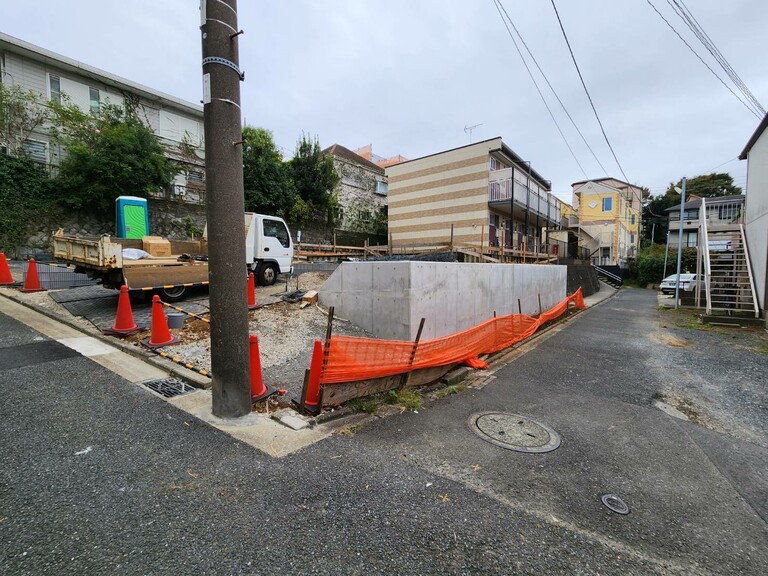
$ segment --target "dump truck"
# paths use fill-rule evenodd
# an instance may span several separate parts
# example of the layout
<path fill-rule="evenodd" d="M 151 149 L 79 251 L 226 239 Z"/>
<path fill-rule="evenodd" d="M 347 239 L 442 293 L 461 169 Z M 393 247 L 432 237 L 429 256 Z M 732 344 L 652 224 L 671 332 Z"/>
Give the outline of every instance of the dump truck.
<path fill-rule="evenodd" d="M 51 238 L 53 257 L 74 267 L 78 271 L 100 280 L 105 287 L 118 289 L 124 284 L 131 290 L 155 291 L 166 301 L 175 302 L 186 298 L 194 286 L 208 284 L 208 248 L 207 226 L 201 240 L 179 241 L 150 236 L 139 239 L 118 238 L 105 235 L 98 237 L 66 236 L 61 228 Z M 253 271 L 259 285 L 273 285 L 279 273 L 292 273 L 293 243 L 288 227 L 282 218 L 248 212 L 244 216 L 246 244 L 246 272 Z"/>

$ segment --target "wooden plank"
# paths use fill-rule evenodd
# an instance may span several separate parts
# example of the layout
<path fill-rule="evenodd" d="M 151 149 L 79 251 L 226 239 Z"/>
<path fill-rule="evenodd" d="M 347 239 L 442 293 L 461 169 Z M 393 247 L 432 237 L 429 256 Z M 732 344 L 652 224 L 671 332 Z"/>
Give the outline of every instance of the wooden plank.
<path fill-rule="evenodd" d="M 328 384 L 323 385 L 322 408 L 338 405 L 355 398 L 368 396 L 377 393 L 382 392 L 400 387 L 403 377 L 402 373 L 391 376 L 345 383 Z M 457 365 L 455 364 L 448 365 L 412 371 L 406 386 L 410 387 L 422 386 L 436 381 Z"/>
<path fill-rule="evenodd" d="M 190 265 L 166 266 L 123 267 L 123 274 L 129 289 L 136 289 L 203 282 L 208 281 L 208 268 L 207 263 Z"/>

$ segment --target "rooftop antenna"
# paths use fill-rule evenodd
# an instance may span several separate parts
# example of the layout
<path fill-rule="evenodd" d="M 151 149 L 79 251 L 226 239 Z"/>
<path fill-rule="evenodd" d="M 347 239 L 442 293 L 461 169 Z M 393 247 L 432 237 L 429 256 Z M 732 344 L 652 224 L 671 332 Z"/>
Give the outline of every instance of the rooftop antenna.
<path fill-rule="evenodd" d="M 465 133 L 469 134 L 470 145 L 472 142 L 472 131 L 476 128 L 483 125 L 483 123 L 482 123 L 470 126 L 465 125 L 464 129 Z"/>

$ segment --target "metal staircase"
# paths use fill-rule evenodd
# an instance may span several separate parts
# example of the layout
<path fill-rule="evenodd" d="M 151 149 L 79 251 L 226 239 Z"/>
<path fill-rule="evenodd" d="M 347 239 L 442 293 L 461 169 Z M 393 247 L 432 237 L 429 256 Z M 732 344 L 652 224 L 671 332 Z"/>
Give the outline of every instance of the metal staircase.
<path fill-rule="evenodd" d="M 756 301 L 754 283 L 743 225 L 739 222 L 741 218 L 734 218 L 735 222 L 710 224 L 707 218 L 706 199 L 702 199 L 699 216 L 700 230 L 698 267 L 703 265 L 706 314 L 710 316 L 753 316 L 759 319 L 759 308 Z"/>

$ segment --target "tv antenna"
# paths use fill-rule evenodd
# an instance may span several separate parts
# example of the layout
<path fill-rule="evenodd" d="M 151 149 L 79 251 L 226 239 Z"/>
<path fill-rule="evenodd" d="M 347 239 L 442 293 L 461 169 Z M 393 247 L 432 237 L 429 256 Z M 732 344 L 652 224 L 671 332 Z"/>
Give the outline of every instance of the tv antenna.
<path fill-rule="evenodd" d="M 483 123 L 482 123 L 470 126 L 465 125 L 464 129 L 465 133 L 469 134 L 470 145 L 472 142 L 472 131 L 476 128 L 483 125 Z"/>

